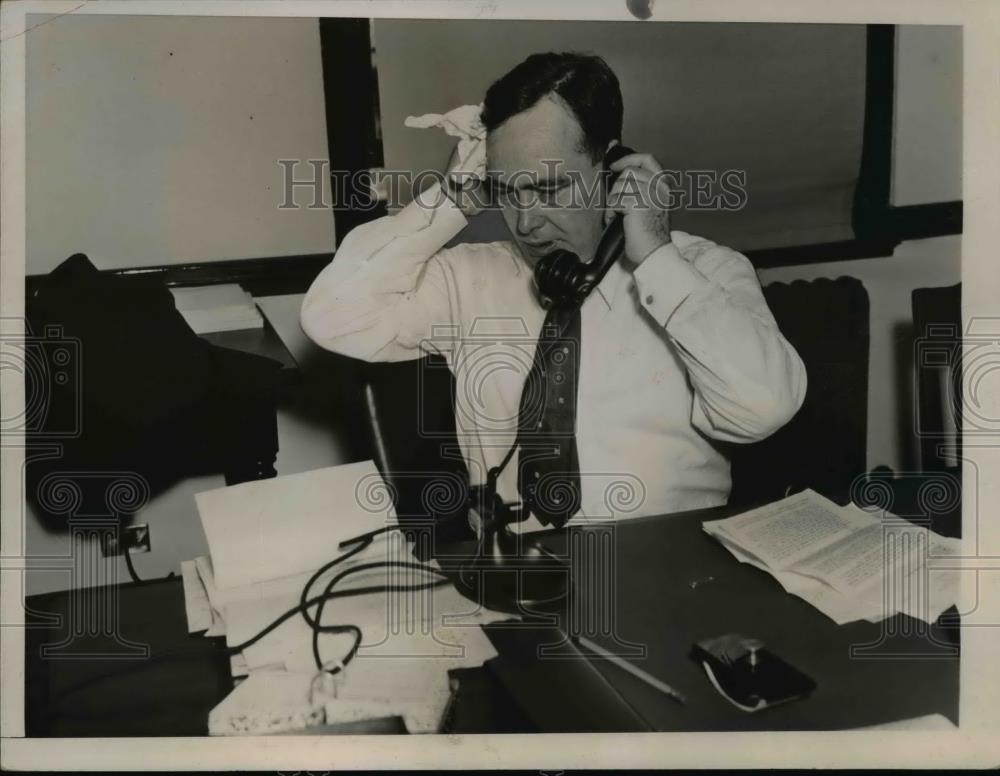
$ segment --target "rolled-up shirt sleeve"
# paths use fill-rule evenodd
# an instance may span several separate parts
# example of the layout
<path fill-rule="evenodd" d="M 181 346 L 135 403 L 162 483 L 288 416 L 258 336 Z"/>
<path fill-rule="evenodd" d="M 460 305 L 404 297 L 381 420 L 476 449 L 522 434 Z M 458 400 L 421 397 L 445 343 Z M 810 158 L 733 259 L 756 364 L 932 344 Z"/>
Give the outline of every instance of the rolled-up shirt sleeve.
<path fill-rule="evenodd" d="M 672 241 L 650 254 L 634 273 L 639 301 L 656 323 L 664 328 L 688 372 L 694 393 L 692 424 L 711 438 L 729 442 L 746 443 L 763 439 L 788 422 L 800 408 L 805 396 L 807 378 L 801 358 L 781 333 L 765 301 L 754 268 L 746 257 L 730 249 L 675 231 Z"/>
<path fill-rule="evenodd" d="M 300 312 L 301 328 L 312 340 L 325 349 L 369 361 L 398 361 L 412 359 L 441 349 L 431 337 L 433 326 L 453 323 L 454 293 L 442 257 L 442 246 L 466 225 L 465 216 L 434 184 L 396 214 L 358 226 L 343 238 L 332 262 L 319 273 L 306 294 Z"/>

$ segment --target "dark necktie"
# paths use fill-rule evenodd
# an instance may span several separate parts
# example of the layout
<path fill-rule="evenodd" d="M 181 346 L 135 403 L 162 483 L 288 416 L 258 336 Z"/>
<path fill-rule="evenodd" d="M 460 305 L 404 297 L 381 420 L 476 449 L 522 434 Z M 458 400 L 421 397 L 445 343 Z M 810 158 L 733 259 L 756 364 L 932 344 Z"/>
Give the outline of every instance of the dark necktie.
<path fill-rule="evenodd" d="M 579 305 L 552 307 L 547 314 L 540 333 L 533 363 L 522 392 L 519 408 L 518 438 L 520 445 L 518 473 L 518 488 L 524 505 L 544 524 L 551 523 L 558 527 L 579 510 L 581 503 L 580 475 L 575 433 L 581 323 Z"/>

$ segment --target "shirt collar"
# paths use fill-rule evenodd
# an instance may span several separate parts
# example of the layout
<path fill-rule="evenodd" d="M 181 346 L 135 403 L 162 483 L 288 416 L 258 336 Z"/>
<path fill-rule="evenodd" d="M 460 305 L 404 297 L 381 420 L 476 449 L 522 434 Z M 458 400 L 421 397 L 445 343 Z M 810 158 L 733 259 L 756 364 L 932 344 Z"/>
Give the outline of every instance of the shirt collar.
<path fill-rule="evenodd" d="M 622 266 L 620 260 L 616 260 L 611 266 L 605 276 L 597 287 L 594 292 L 604 303 L 609 310 L 612 309 L 612 305 L 629 273 Z"/>
<path fill-rule="evenodd" d="M 613 303 L 629 274 L 622 266 L 620 258 L 612 264 L 607 273 L 598 286 L 591 295 L 601 299 L 607 309 L 611 311 Z M 526 257 L 515 242 L 511 241 L 512 252 L 515 257 L 516 274 L 520 274 L 522 268 L 531 273 L 532 269 Z"/>

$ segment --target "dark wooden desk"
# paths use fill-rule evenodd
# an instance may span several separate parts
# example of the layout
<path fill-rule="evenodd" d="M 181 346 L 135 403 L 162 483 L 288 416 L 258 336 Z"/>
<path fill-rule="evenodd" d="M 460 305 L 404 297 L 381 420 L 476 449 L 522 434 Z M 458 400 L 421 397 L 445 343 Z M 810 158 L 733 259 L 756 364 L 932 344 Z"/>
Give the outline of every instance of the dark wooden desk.
<path fill-rule="evenodd" d="M 844 729 L 940 712 L 958 725 L 959 677 L 957 611 L 946 612 L 933 627 L 900 615 L 878 624 L 861 621 L 839 626 L 801 599 L 786 593 L 768 573 L 736 561 L 729 552 L 700 529 L 703 521 L 722 517 L 736 510 L 722 508 L 662 517 L 641 518 L 617 524 L 613 530 L 589 529 L 584 533 L 607 536 L 614 549 L 611 620 L 612 634 L 593 634 L 588 637 L 609 651 L 624 650 L 623 643 L 645 648 L 646 658 L 631 658 L 632 663 L 684 693 L 688 703 L 680 705 L 616 666 L 597 659 L 595 665 L 634 710 L 655 730 L 704 731 L 739 730 L 809 730 Z M 817 681 L 817 688 L 808 699 L 750 714 L 735 708 L 713 689 L 700 666 L 688 656 L 694 642 L 732 631 L 763 640 L 769 649 Z M 596 615 L 593 592 L 601 587 L 591 581 L 589 591 L 580 591 L 580 602 Z M 553 549 L 562 550 L 573 541 L 562 535 L 546 540 Z M 552 720 L 537 719 L 544 729 Z"/>
<path fill-rule="evenodd" d="M 631 658 L 643 670 L 673 685 L 688 697 L 681 706 L 613 665 L 597 659 L 592 665 L 645 724 L 635 729 L 674 730 L 806 730 L 843 729 L 937 712 L 958 723 L 959 666 L 956 628 L 926 627 L 900 616 L 881 624 L 862 622 L 838 626 L 800 599 L 786 594 L 769 575 L 739 562 L 701 530 L 701 522 L 729 514 L 723 508 L 621 522 L 612 529 L 587 528 L 545 537 L 545 541 L 560 553 L 598 538 L 611 550 L 579 573 L 571 601 L 593 614 L 589 625 L 573 622 L 567 612 L 560 613 L 560 631 L 581 631 L 608 650 L 620 649 L 625 642 L 645 648 L 645 658 Z M 144 585 L 122 585 L 118 590 L 117 640 L 107 634 L 79 635 L 51 657 L 41 658 L 42 645 L 65 641 L 74 620 L 69 611 L 93 614 L 107 592 L 91 590 L 29 597 L 28 623 L 38 622 L 43 612 L 63 615 L 61 627 L 29 627 L 26 679 L 28 735 L 36 736 L 205 735 L 208 713 L 230 690 L 228 659 L 218 650 L 223 640 L 187 635 L 182 590 L 179 579 Z M 602 698 L 579 687 L 564 695 L 562 688 L 573 687 L 571 660 L 537 660 L 538 631 L 490 627 L 488 632 L 502 654 L 483 669 L 463 671 L 453 726 L 457 732 L 593 730 L 573 707 L 587 697 Z M 815 679 L 818 686 L 811 698 L 754 714 L 742 713 L 717 694 L 688 653 L 695 640 L 735 631 L 764 640 L 770 649 Z M 150 645 L 151 658 L 128 657 L 123 641 Z M 615 605 L 602 614 L 594 602 L 609 592 Z M 550 628 L 540 640 L 553 641 Z M 373 732 L 387 732 L 383 725 L 370 728 Z"/>

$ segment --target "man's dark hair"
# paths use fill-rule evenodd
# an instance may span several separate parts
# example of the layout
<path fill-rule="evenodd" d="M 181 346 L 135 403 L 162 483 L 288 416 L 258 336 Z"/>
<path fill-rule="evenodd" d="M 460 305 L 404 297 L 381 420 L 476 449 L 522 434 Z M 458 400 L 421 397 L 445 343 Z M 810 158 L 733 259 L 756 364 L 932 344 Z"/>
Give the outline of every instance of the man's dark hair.
<path fill-rule="evenodd" d="M 623 103 L 618 79 L 604 60 L 599 56 L 574 53 L 554 53 L 550 52 L 531 55 L 491 85 L 485 95 L 482 114 L 482 121 L 487 131 L 493 131 L 511 117 L 530 108 L 548 94 L 555 93 L 569 106 L 583 130 L 584 150 L 595 160 L 603 158 L 608 142 L 621 137 L 623 118 Z"/>

